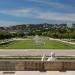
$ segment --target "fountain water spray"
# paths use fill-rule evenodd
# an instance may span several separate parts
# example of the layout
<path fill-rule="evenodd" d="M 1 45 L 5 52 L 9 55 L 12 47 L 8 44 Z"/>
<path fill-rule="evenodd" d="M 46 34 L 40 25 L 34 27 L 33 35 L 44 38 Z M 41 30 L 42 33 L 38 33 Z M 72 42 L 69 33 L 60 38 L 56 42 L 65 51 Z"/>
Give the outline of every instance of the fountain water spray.
<path fill-rule="evenodd" d="M 34 38 L 34 44 L 40 46 L 45 44 L 42 40 L 42 39 L 39 35 L 35 35 Z"/>

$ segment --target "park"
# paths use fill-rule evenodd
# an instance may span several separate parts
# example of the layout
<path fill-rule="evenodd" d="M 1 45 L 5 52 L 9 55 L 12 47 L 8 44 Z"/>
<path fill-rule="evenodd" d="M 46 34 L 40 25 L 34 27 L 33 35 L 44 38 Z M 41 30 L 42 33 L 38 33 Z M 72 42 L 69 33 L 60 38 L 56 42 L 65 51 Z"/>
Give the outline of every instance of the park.
<path fill-rule="evenodd" d="M 8 42 L 6 44 L 6 41 L 3 45 L 1 42 L 0 47 L 0 49 L 36 49 L 34 50 L 39 49 L 75 49 L 75 45 L 73 44 L 66 43 L 56 40 L 50 40 L 49 37 L 47 37 L 39 36 L 35 38 L 35 36 L 29 36 L 26 38 L 17 38 L 12 40 L 14 41 Z M 39 45 L 36 45 L 36 41 L 38 44 Z M 40 43 L 41 43 L 41 44 L 40 45 Z"/>

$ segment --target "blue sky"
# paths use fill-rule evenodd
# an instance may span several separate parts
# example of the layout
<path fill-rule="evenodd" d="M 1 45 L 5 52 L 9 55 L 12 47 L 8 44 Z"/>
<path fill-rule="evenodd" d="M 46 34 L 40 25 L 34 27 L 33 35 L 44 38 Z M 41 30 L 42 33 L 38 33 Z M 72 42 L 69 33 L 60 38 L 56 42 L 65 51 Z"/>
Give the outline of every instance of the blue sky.
<path fill-rule="evenodd" d="M 32 24 L 41 23 L 65 23 L 70 22 L 75 23 L 75 0 L 0 0 L 0 26 L 9 26 L 19 24 L 27 24 L 34 23 Z"/>

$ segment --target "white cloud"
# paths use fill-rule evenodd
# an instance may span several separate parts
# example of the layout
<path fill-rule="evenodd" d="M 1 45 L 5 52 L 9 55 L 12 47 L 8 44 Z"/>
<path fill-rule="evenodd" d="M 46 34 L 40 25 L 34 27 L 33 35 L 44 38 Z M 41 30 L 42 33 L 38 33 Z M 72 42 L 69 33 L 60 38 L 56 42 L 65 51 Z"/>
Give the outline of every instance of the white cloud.
<path fill-rule="evenodd" d="M 28 14 L 33 10 L 31 9 L 17 9 L 13 10 L 0 10 L 0 14 L 1 13 L 14 16 L 27 16 L 27 14 Z"/>
<path fill-rule="evenodd" d="M 38 12 L 39 16 L 36 17 L 47 20 L 53 20 L 66 21 L 75 21 L 75 13 L 64 13 L 54 12 L 56 13 L 50 12 L 41 13 L 43 12 L 39 13 Z"/>
<path fill-rule="evenodd" d="M 63 11 L 68 12 L 75 12 L 74 8 L 75 10 L 75 7 L 71 4 L 65 3 L 61 3 L 57 1 L 47 0 L 26 0 L 29 1 L 39 3 L 41 3 L 41 6 L 43 3 L 45 7 L 46 6 L 49 5 L 47 6 L 54 10 L 57 11 L 62 11 L 65 12 Z M 49 8 L 47 9 L 51 10 Z M 69 11 L 69 9 L 70 9 L 70 10 Z"/>
<path fill-rule="evenodd" d="M 67 13 L 53 12 L 47 11 L 43 12 L 39 10 L 30 8 L 28 9 L 24 9 L 10 10 L 0 10 L 0 14 L 1 13 L 8 15 L 20 17 L 25 17 L 34 18 L 35 19 L 36 18 L 46 20 L 51 20 L 64 21 L 75 21 L 75 13 Z"/>
<path fill-rule="evenodd" d="M 46 4 L 54 7 L 61 8 L 68 7 L 68 6 L 61 3 L 49 1 L 47 0 L 26 0 L 29 1 L 36 2 L 37 3 Z"/>
<path fill-rule="evenodd" d="M 3 26 L 10 26 L 14 25 L 21 24 L 20 22 L 12 21 L 4 20 L 0 20 L 0 27 Z"/>

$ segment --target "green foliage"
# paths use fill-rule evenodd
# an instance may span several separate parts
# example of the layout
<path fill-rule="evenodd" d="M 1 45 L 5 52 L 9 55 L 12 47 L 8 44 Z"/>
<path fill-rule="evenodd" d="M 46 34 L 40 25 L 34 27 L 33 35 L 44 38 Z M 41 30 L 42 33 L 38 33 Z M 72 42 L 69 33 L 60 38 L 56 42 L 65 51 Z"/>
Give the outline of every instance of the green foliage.
<path fill-rule="evenodd" d="M 70 37 L 71 39 L 75 39 L 75 28 L 72 28 L 73 27 L 69 28 L 67 26 L 63 26 L 64 24 L 63 25 L 53 25 L 51 24 L 51 25 L 50 24 L 43 24 L 41 25 L 41 24 L 37 24 L 38 25 L 30 24 L 31 25 L 25 26 L 25 25 L 17 25 L 17 26 L 13 26 L 13 27 L 11 27 L 11 30 L 14 31 L 12 32 L 9 30 L 9 32 L 6 31 L 6 32 L 0 32 L 0 39 L 12 38 L 12 37 L 24 37 L 26 35 L 27 36 L 28 35 L 28 36 L 31 35 L 32 36 L 32 35 L 43 35 L 44 36 L 52 37 L 52 38 L 59 38 L 62 39 L 62 38 L 66 38 L 69 39 Z M 15 33 L 12 33 L 15 32 Z M 10 28 L 9 28 L 10 29 Z M 11 33 L 10 33 L 11 32 Z"/>
<path fill-rule="evenodd" d="M 0 32 L 0 39 L 9 39 L 15 37 L 24 37 L 26 35 L 22 32 L 11 33 L 7 32 Z"/>
<path fill-rule="evenodd" d="M 18 37 L 24 37 L 24 33 L 22 32 L 17 32 L 16 35 Z"/>
<path fill-rule="evenodd" d="M 0 32 L 0 39 L 8 39 L 12 37 L 12 35 L 10 33 L 6 32 Z"/>

